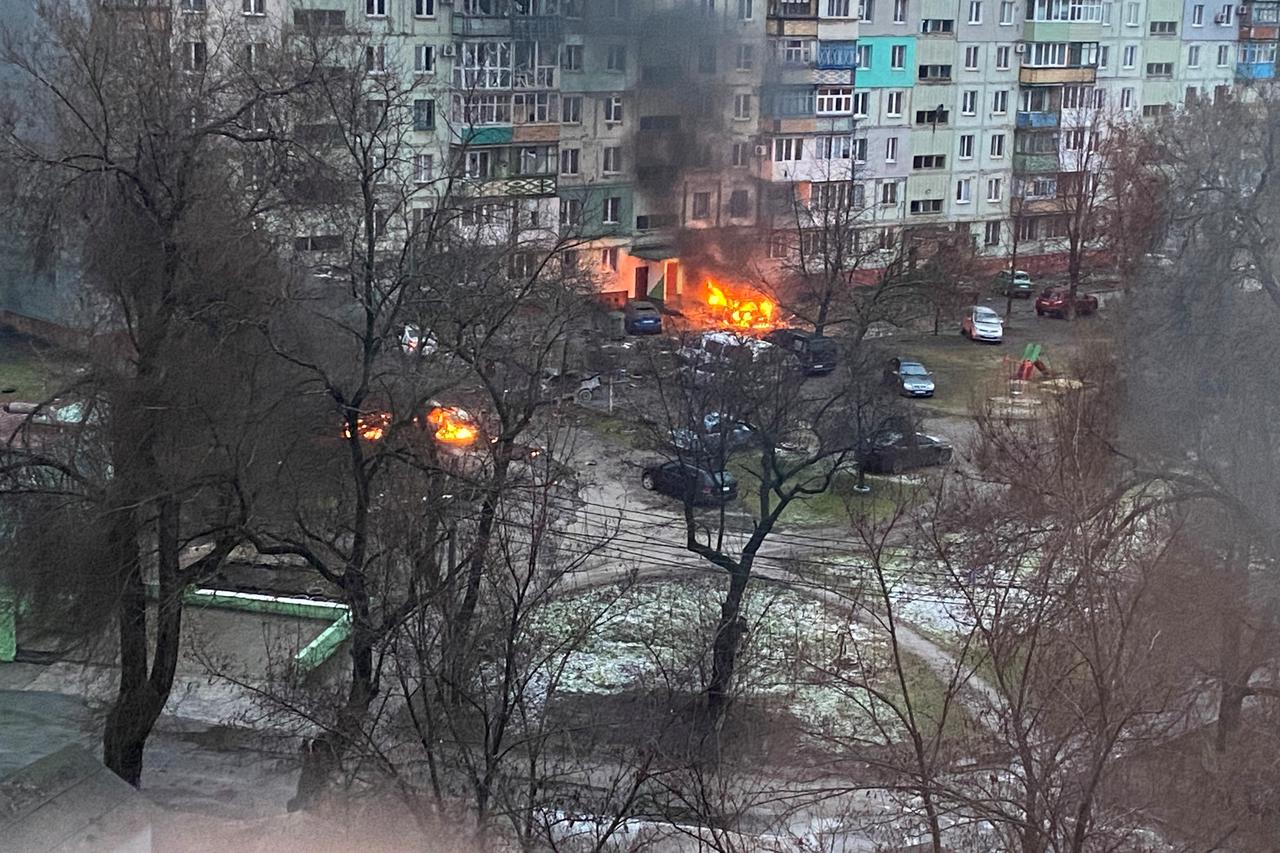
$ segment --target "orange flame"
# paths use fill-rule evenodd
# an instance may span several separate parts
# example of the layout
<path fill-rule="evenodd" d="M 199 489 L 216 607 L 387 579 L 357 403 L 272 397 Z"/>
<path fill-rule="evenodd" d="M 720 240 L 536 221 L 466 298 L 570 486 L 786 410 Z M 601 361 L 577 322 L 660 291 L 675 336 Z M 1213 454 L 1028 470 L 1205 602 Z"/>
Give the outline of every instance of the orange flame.
<path fill-rule="evenodd" d="M 428 425 L 435 428 L 434 438 L 443 443 L 461 446 L 471 445 L 476 439 L 478 432 L 469 414 L 464 410 L 454 407 L 435 407 L 428 413 L 426 418 Z"/>
<path fill-rule="evenodd" d="M 380 441 L 385 435 L 391 423 L 392 417 L 389 412 L 375 412 L 364 415 L 360 415 L 357 419 L 356 427 L 359 437 L 364 440 L 373 442 Z M 343 425 L 343 439 L 351 439 L 351 433 L 349 425 Z"/>
<path fill-rule="evenodd" d="M 741 329 L 769 329 L 775 325 L 773 318 L 775 307 L 771 301 L 761 296 L 749 295 L 741 298 L 726 294 L 723 288 L 710 278 L 706 282 L 707 294 L 706 301 L 708 306 L 723 323 L 731 327 Z"/>

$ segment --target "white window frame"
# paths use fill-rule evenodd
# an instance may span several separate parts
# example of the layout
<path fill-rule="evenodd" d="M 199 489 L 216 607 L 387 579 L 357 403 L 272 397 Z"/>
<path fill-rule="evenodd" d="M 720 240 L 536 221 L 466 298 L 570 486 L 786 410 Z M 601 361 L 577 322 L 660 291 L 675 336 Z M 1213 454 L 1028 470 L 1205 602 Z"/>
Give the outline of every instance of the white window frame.
<path fill-rule="evenodd" d="M 987 179 L 987 186 L 986 201 L 990 203 L 998 203 L 1002 201 L 1002 179 L 998 177 L 991 177 Z"/>
<path fill-rule="evenodd" d="M 981 53 L 979 45 L 970 45 L 965 47 L 963 65 L 965 71 L 977 71 L 980 65 L 980 59 Z"/>
<path fill-rule="evenodd" d="M 365 65 L 366 73 L 372 75 L 381 75 L 386 73 L 386 44 L 379 44 L 377 45 L 366 45 L 365 58 Z"/>
<path fill-rule="evenodd" d="M 1008 111 L 1008 90 L 1004 89 L 1000 89 L 993 92 L 992 115 L 1005 115 Z"/>
<path fill-rule="evenodd" d="M 960 204 L 970 204 L 972 201 L 972 178 L 959 178 L 956 183 L 955 203 Z"/>
<path fill-rule="evenodd" d="M 621 200 L 621 196 L 610 196 L 604 198 L 602 206 L 602 223 L 608 225 L 615 225 L 620 224 Z M 612 268 L 616 270 L 616 259 L 615 264 Z M 612 250 L 616 253 L 616 247 Z"/>
<path fill-rule="evenodd" d="M 435 72 L 435 46 L 431 44 L 419 44 L 414 46 L 414 72 L 420 75 L 431 74 Z"/>
<path fill-rule="evenodd" d="M 979 90 L 962 90 L 961 115 L 976 115 Z"/>
<path fill-rule="evenodd" d="M 1015 4 L 1012 0 L 1000 0 L 1000 7 L 998 23 L 1001 26 L 1010 26 L 1014 24 Z"/>
<path fill-rule="evenodd" d="M 895 24 L 905 24 L 907 15 L 907 4 L 908 0 L 894 0 L 894 6 L 892 22 Z"/>
<path fill-rule="evenodd" d="M 612 95 L 605 98 L 603 102 L 604 110 L 604 120 L 607 125 L 622 125 L 624 117 L 622 95 Z"/>
<path fill-rule="evenodd" d="M 739 93 L 734 96 L 734 120 L 748 120 L 752 117 L 751 100 L 751 94 L 747 93 Z"/>
<path fill-rule="evenodd" d="M 605 146 L 602 150 L 601 168 L 602 174 L 609 175 L 619 174 L 623 171 L 622 166 L 622 148 L 619 146 Z"/>
<path fill-rule="evenodd" d="M 243 0 L 242 5 L 242 14 L 246 16 L 257 17 L 265 16 L 265 4 L 266 0 Z"/>
<path fill-rule="evenodd" d="M 967 23 L 971 25 L 980 25 L 982 22 L 982 0 L 969 0 L 968 7 L 968 18 Z"/>
<path fill-rule="evenodd" d="M 434 178 L 434 155 L 427 153 L 416 153 L 414 156 L 414 175 L 415 183 L 420 185 L 430 183 Z"/>
<path fill-rule="evenodd" d="M 1135 44 L 1128 44 L 1123 47 L 1122 54 L 1122 62 L 1121 67 L 1125 69 L 1132 69 L 1136 67 L 1137 63 L 1137 54 L 1138 46 Z"/>
<path fill-rule="evenodd" d="M 906 66 L 906 45 L 900 44 L 890 45 L 890 66 L 891 70 L 904 70 Z"/>
<path fill-rule="evenodd" d="M 995 53 L 995 70 L 1009 70 L 1010 66 L 1010 61 L 1011 47 L 1008 45 L 997 45 Z"/>
<path fill-rule="evenodd" d="M 1191 44 L 1188 48 L 1188 53 L 1187 64 L 1188 68 L 1200 68 L 1200 60 L 1201 46 L 1198 44 Z"/>
<path fill-rule="evenodd" d="M 900 118 L 903 114 L 904 92 L 900 90 L 887 92 L 886 109 L 885 113 L 886 117 Z"/>
<path fill-rule="evenodd" d="M 1204 4 L 1197 4 L 1193 6 L 1191 24 L 1194 27 L 1204 27 Z"/>
<path fill-rule="evenodd" d="M 1004 133 L 994 133 L 990 138 L 988 151 L 991 159 L 1002 159 L 1005 155 L 1005 150 L 1006 146 Z"/>
<path fill-rule="evenodd" d="M 973 134 L 961 134 L 958 139 L 958 159 L 963 160 L 973 159 L 975 147 L 975 138 Z"/>
<path fill-rule="evenodd" d="M 576 147 L 562 147 L 560 150 L 560 165 L 559 174 L 567 176 L 575 176 L 580 174 L 580 169 L 581 149 Z"/>
<path fill-rule="evenodd" d="M 387 15 L 387 0 L 366 0 L 366 17 L 375 18 L 385 18 Z"/>
<path fill-rule="evenodd" d="M 891 136 L 886 138 L 885 143 L 885 150 L 884 161 L 887 163 L 896 163 L 898 151 L 898 136 Z"/>

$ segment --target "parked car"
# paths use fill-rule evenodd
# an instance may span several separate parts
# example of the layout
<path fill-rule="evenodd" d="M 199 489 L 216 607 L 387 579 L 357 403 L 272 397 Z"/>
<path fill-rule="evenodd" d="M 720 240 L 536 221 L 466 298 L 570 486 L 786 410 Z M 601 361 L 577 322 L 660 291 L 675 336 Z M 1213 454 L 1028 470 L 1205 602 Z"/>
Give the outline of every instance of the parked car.
<path fill-rule="evenodd" d="M 1044 290 L 1034 302 L 1037 315 L 1043 316 L 1047 314 L 1061 318 L 1065 318 L 1070 296 L 1069 287 L 1052 287 Z M 1075 314 L 1080 315 L 1087 315 L 1095 313 L 1098 309 L 1098 299 L 1091 294 L 1077 292 L 1075 300 Z"/>
<path fill-rule="evenodd" d="M 749 424 L 718 412 L 713 412 L 705 415 L 700 422 L 690 427 L 679 427 L 672 430 L 672 443 L 680 451 L 696 457 L 711 458 L 729 454 L 751 445 L 755 439 L 755 430 Z"/>
<path fill-rule="evenodd" d="M 886 373 L 886 378 L 895 384 L 898 392 L 905 396 L 918 397 L 932 397 L 936 388 L 933 376 L 921 362 L 894 358 L 890 360 Z"/>
<path fill-rule="evenodd" d="M 863 459 L 863 465 L 868 472 L 894 474 L 913 469 L 946 464 L 952 459 L 953 449 L 951 445 L 937 437 L 918 432 L 885 431 L 874 437 Z"/>
<path fill-rule="evenodd" d="M 434 336 L 428 333 L 424 336 L 420 327 L 414 324 L 407 324 L 403 329 L 400 336 L 400 345 L 403 352 L 407 355 L 413 355 L 420 352 L 425 356 L 433 355 L 438 349 L 438 344 Z"/>
<path fill-rule="evenodd" d="M 839 356 L 839 351 L 834 339 L 797 329 L 783 328 L 773 330 L 763 336 L 763 340 L 768 342 L 795 356 L 806 374 L 813 375 L 829 373 L 835 369 Z"/>
<path fill-rule="evenodd" d="M 1001 343 L 1003 335 L 1003 324 L 1001 318 L 993 309 L 983 306 L 975 306 L 966 311 L 961 327 L 961 334 L 975 341 L 981 341 Z"/>
<path fill-rule="evenodd" d="M 719 363 L 726 364 L 756 361 L 773 348 L 772 343 L 746 335 L 742 335 L 724 331 L 712 331 L 699 334 L 688 341 L 676 352 L 686 364 L 699 365 Z"/>
<path fill-rule="evenodd" d="M 1011 271 L 1006 269 L 997 273 L 995 280 L 998 291 L 1003 295 L 1021 298 L 1028 298 L 1032 295 L 1034 288 L 1031 276 L 1027 272 L 1020 270 Z"/>
<path fill-rule="evenodd" d="M 544 372 L 541 384 L 544 397 L 555 402 L 573 401 L 582 404 L 589 403 L 602 386 L 600 374 L 592 374 L 571 370 L 562 372 L 549 367 Z"/>
<path fill-rule="evenodd" d="M 722 504 L 737 498 L 737 481 L 728 471 L 714 471 L 689 463 L 678 460 L 647 466 L 642 473 L 641 484 L 646 489 L 660 492 L 694 505 L 703 504 Z"/>
<path fill-rule="evenodd" d="M 628 301 L 624 307 L 625 331 L 629 334 L 635 335 L 646 334 L 658 334 L 662 332 L 663 325 L 661 314 L 653 303 L 646 301 Z"/>

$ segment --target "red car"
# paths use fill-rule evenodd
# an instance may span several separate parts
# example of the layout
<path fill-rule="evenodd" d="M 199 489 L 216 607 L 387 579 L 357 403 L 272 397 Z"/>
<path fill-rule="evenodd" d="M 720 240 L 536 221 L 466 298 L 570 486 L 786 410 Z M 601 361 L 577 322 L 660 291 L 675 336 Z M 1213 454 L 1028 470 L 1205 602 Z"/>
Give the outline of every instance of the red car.
<path fill-rule="evenodd" d="M 1042 316 L 1047 314 L 1062 318 L 1066 316 L 1066 312 L 1070 291 L 1065 287 L 1054 287 L 1044 290 L 1037 298 L 1034 304 L 1037 315 Z M 1098 301 L 1096 297 L 1090 294 L 1077 292 L 1075 300 L 1075 314 L 1081 316 L 1095 313 L 1098 308 Z"/>

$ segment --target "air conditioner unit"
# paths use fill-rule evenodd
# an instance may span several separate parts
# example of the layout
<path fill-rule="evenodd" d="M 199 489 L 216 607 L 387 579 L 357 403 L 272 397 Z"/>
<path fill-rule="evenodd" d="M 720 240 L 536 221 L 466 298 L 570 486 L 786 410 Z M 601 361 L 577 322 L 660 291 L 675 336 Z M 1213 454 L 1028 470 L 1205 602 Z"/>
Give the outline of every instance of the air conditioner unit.
<path fill-rule="evenodd" d="M 1222 24 L 1226 23 L 1226 19 L 1224 15 L 1219 14 L 1214 17 L 1215 24 Z"/>
<path fill-rule="evenodd" d="M 446 58 L 451 58 L 455 56 L 457 49 L 455 44 L 450 43 L 442 46 L 441 55 Z"/>
<path fill-rule="evenodd" d="M 1026 51 L 1026 47 L 1025 43 L 1021 42 L 1017 42 L 1014 46 L 1014 53 L 1018 55 L 1023 55 Z"/>
<path fill-rule="evenodd" d="M 756 145 L 754 149 L 755 155 L 759 157 L 763 157 L 768 155 L 769 149 L 767 145 Z"/>
<path fill-rule="evenodd" d="M 1246 16 L 1249 11 L 1249 7 L 1245 5 L 1241 5 L 1237 7 L 1237 14 L 1241 16 Z"/>

